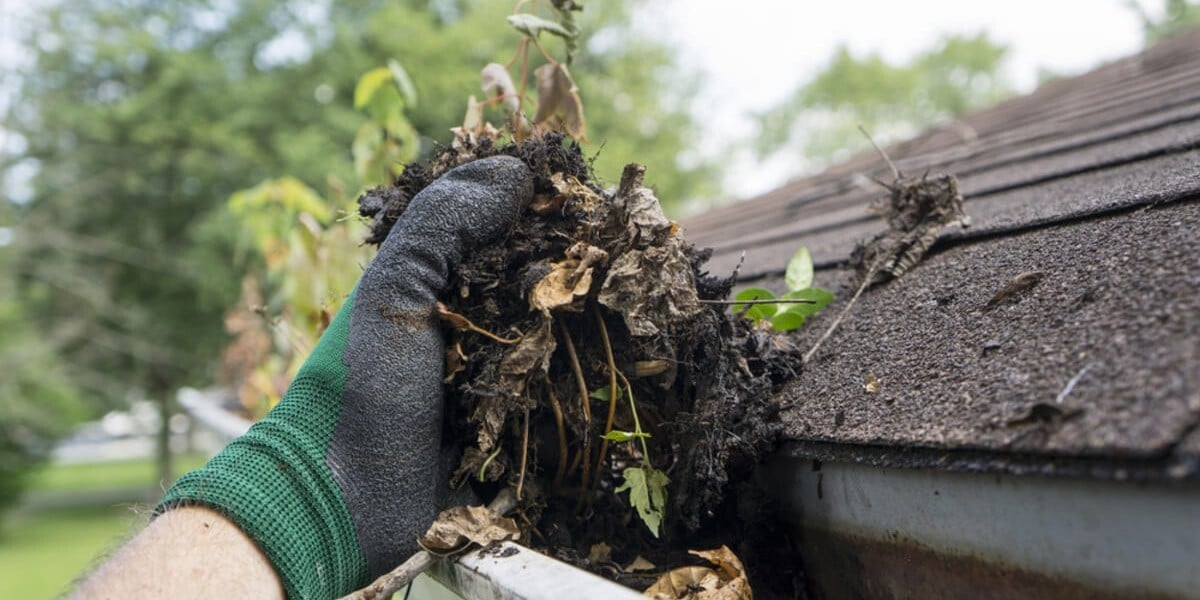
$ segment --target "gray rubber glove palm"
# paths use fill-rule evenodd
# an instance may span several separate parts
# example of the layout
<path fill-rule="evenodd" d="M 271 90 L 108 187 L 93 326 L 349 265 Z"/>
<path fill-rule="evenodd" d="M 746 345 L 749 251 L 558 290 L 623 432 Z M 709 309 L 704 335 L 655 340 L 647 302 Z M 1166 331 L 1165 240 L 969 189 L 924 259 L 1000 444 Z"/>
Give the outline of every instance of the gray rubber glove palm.
<path fill-rule="evenodd" d="M 471 248 L 493 241 L 509 230 L 532 193 L 532 175 L 522 162 L 509 157 L 492 157 L 455 168 L 416 195 L 277 407 L 244 436 L 233 442 L 204 468 L 183 476 L 166 496 L 158 511 L 180 504 L 204 504 L 223 512 L 258 542 L 281 576 L 290 597 L 319 598 L 345 594 L 399 563 L 417 550 L 415 541 L 436 515 L 439 490 L 445 487 L 439 467 L 442 408 L 443 341 L 435 313 L 436 297 L 445 288 L 451 270 Z"/>

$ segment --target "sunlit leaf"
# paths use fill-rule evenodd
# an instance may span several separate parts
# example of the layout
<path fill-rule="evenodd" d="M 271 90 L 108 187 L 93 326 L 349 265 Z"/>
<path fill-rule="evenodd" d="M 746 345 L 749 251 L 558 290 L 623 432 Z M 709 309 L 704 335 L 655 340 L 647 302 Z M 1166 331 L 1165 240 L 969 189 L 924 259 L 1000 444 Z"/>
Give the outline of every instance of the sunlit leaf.
<path fill-rule="evenodd" d="M 786 267 L 785 278 L 785 283 L 789 291 L 803 290 L 811 286 L 813 278 L 813 263 L 811 255 L 807 247 L 801 246 L 793 256 Z"/>
<path fill-rule="evenodd" d="M 367 105 L 372 99 L 378 90 L 386 83 L 393 78 L 392 71 L 386 67 L 379 67 L 365 73 L 359 80 L 356 86 L 354 94 L 354 108 L 360 109 Z"/>

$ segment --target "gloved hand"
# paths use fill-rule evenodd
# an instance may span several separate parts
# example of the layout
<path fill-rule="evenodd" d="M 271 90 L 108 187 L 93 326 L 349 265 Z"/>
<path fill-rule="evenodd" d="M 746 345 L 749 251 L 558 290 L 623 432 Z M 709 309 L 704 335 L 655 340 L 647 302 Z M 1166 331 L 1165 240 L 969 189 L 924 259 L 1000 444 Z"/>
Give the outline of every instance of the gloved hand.
<path fill-rule="evenodd" d="M 350 592 L 398 564 L 418 549 L 415 542 L 437 515 L 437 490 L 446 488 L 438 469 L 442 413 L 443 340 L 435 313 L 436 297 L 447 284 L 449 272 L 471 248 L 496 240 L 509 230 L 532 193 L 532 175 L 523 163 L 510 157 L 490 157 L 455 168 L 416 195 L 280 402 L 267 416 L 201 468 L 180 478 L 156 510 L 156 514 L 178 505 L 200 504 L 220 511 L 254 539 L 275 567 L 290 598 L 330 598 Z"/>

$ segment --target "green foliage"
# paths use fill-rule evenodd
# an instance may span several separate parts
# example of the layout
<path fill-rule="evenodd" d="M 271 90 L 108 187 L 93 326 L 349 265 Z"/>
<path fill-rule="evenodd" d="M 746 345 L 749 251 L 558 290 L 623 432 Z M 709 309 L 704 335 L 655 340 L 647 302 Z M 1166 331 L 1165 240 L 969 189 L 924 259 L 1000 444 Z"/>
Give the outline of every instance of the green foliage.
<path fill-rule="evenodd" d="M 14 96 L 1 126 L 22 143 L 1 149 L 0 164 L 35 169 L 30 196 L 12 208 L 11 259 L 0 268 L 17 274 L 15 299 L 32 338 L 46 343 L 44 372 L 60 374 L 52 383 L 94 405 L 93 414 L 123 403 L 131 393 L 165 399 L 180 385 L 208 385 L 218 371 L 217 357 L 231 338 L 220 324 L 237 301 L 247 269 L 265 277 L 264 231 L 249 234 L 226 202 L 235 191 L 267 186 L 252 193 L 270 215 L 261 223 L 281 245 L 292 245 L 281 230 L 294 222 L 266 197 L 303 198 L 322 235 L 349 210 L 361 182 L 382 180 L 398 160 L 429 151 L 436 142 L 449 143 L 451 127 L 461 124 L 461 100 L 479 91 L 478 65 L 510 60 L 513 43 L 523 37 L 504 22 L 512 3 L 472 0 L 436 4 L 421 1 L 312 3 L 296 1 L 254 0 L 214 4 L 205 0 L 155 1 L 51 0 L 39 2 L 19 29 L 32 64 L 8 78 Z M 628 27 L 633 0 L 599 3 L 580 15 L 578 47 L 590 49 L 571 65 L 581 87 L 588 91 L 589 126 L 599 175 L 613 182 L 629 159 L 648 164 L 660 196 L 669 203 L 704 194 L 715 180 L 706 164 L 683 168 L 675 161 L 698 127 L 683 108 L 671 51 L 659 41 Z M 260 301 L 274 317 L 287 293 L 275 287 Z M 360 75 L 383 65 L 390 71 L 358 93 Z M 559 53 L 564 40 L 543 34 L 546 49 Z M 352 265 L 335 267 L 348 279 L 360 272 Z"/>
<path fill-rule="evenodd" d="M 632 432 L 613 430 L 602 436 L 607 440 L 620 443 L 623 442 L 629 442 L 638 439 L 651 437 L 649 433 L 643 432 Z"/>
<path fill-rule="evenodd" d="M 976 107 L 996 102 L 1011 93 L 1011 88 L 999 72 L 1008 49 L 991 40 L 985 32 L 971 36 L 949 36 L 904 65 L 890 64 L 877 54 L 857 56 L 844 46 L 836 50 L 822 71 L 778 105 L 760 114 L 761 135 L 755 142 L 760 155 L 769 155 L 787 148 L 798 148 L 808 160 L 819 165 L 870 146 L 856 129 L 860 123 L 882 140 L 915 133 L 921 128 L 941 120 L 962 114 Z"/>
<path fill-rule="evenodd" d="M 665 473 L 647 465 L 639 467 L 629 467 L 623 470 L 623 483 L 613 491 L 617 493 L 628 491 L 631 505 L 636 509 L 640 518 L 655 537 L 659 537 L 661 524 L 666 504 L 666 486 L 670 483 L 670 479 Z"/>
<path fill-rule="evenodd" d="M 416 158 L 420 143 L 418 133 L 405 114 L 405 106 L 416 106 L 417 93 L 407 73 L 398 62 L 389 59 L 388 66 L 375 68 L 367 72 L 359 79 L 354 92 L 354 107 L 365 111 L 369 119 L 359 128 L 351 147 L 357 176 L 366 185 L 385 185 L 401 173 L 402 166 Z"/>
<path fill-rule="evenodd" d="M 0 358 L 0 432 L 0 512 L 11 507 L 20 497 L 28 482 L 28 475 L 47 460 L 55 442 L 87 414 L 79 392 L 68 383 L 67 374 L 51 343 L 40 336 L 30 325 L 22 306 L 11 294 L 13 287 L 10 281 L 0 281 Z M 0 247 L 0 276 L 6 276 L 5 268 L 10 250 Z"/>
<path fill-rule="evenodd" d="M 800 247 L 789 262 L 785 272 L 785 284 L 788 288 L 787 292 L 778 297 L 769 289 L 758 287 L 752 287 L 741 290 L 734 296 L 735 303 L 731 307 L 732 312 L 742 315 L 756 323 L 769 323 L 772 328 L 778 331 L 792 331 L 802 326 L 808 317 L 820 311 L 832 301 L 835 296 L 826 289 L 811 287 L 814 270 L 811 254 L 806 247 Z M 752 304 L 749 302 L 776 300 L 801 301 L 799 302 L 765 302 Z"/>
<path fill-rule="evenodd" d="M 1200 2 L 1195 2 L 1188 0 L 1166 0 L 1162 16 L 1157 17 L 1150 15 L 1140 3 L 1130 0 L 1127 5 L 1137 13 L 1141 21 L 1145 43 L 1148 45 L 1194 28 L 1200 25 Z"/>

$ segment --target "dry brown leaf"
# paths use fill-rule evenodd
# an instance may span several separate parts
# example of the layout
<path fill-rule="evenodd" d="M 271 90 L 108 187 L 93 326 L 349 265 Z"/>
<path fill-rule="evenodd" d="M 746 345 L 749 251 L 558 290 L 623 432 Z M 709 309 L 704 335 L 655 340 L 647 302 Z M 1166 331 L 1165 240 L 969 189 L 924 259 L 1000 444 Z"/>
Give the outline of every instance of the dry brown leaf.
<path fill-rule="evenodd" d="M 591 211 L 605 202 L 598 193 L 582 183 L 576 177 L 560 173 L 553 173 L 550 181 L 559 193 L 570 198 L 575 198 L 585 211 Z"/>
<path fill-rule="evenodd" d="M 524 337 L 501 360 L 499 367 L 500 378 L 511 396 L 519 396 L 524 392 L 525 383 L 536 369 L 546 370 L 551 356 L 557 345 L 551 328 L 551 319 L 549 314 L 544 314 L 538 325 Z"/>
<path fill-rule="evenodd" d="M 863 385 L 864 390 L 868 393 L 876 393 L 882 388 L 882 383 L 872 372 L 868 372 L 865 382 Z"/>
<path fill-rule="evenodd" d="M 456 506 L 441 512 L 425 534 L 419 541 L 421 547 L 433 554 L 444 556 L 462 551 L 472 543 L 483 546 L 496 541 L 515 540 L 519 538 L 520 532 L 514 520 L 503 516 L 485 506 Z"/>
<path fill-rule="evenodd" d="M 534 287 L 530 294 L 529 302 L 533 309 L 547 311 L 562 309 L 578 312 L 582 310 L 581 300 L 587 295 L 592 283 L 593 269 L 587 268 L 579 272 L 580 261 L 573 259 L 552 263 L 551 269 Z"/>
<path fill-rule="evenodd" d="M 628 572 L 651 571 L 655 570 L 657 568 L 655 564 L 646 559 L 639 554 L 632 562 L 624 567 L 624 571 Z"/>
<path fill-rule="evenodd" d="M 462 350 L 461 341 L 456 341 L 452 344 L 447 344 L 444 350 L 445 364 L 445 375 L 443 381 L 445 383 L 450 383 L 456 374 L 464 370 L 468 358 Z"/>
<path fill-rule="evenodd" d="M 557 116 L 560 120 L 563 130 L 580 141 L 586 141 L 586 125 L 583 113 L 583 105 L 578 93 L 579 91 L 565 65 L 557 64 L 545 64 L 534 71 L 538 96 L 538 109 L 533 122 L 540 125 Z"/>
<path fill-rule="evenodd" d="M 692 566 L 675 569 L 665 574 L 657 581 L 643 592 L 644 596 L 662 600 L 675 600 L 683 598 L 698 600 L 752 600 L 753 596 L 744 568 L 740 560 L 726 545 L 716 549 L 704 551 L 692 550 L 688 552 L 716 564 L 718 568 L 714 569 L 708 567 Z"/>
<path fill-rule="evenodd" d="M 578 312 L 582 310 L 582 300 L 591 288 L 594 266 L 601 266 L 609 259 L 606 251 L 582 242 L 577 242 L 565 251 L 567 259 L 551 265 L 551 271 L 536 284 L 530 294 L 530 304 L 533 309 L 545 312 L 560 309 Z"/>
<path fill-rule="evenodd" d="M 606 543 L 602 541 L 591 546 L 587 560 L 594 564 L 596 563 L 607 562 L 611 560 L 611 547 Z"/>

